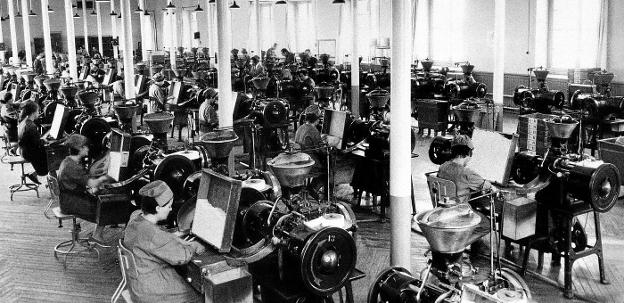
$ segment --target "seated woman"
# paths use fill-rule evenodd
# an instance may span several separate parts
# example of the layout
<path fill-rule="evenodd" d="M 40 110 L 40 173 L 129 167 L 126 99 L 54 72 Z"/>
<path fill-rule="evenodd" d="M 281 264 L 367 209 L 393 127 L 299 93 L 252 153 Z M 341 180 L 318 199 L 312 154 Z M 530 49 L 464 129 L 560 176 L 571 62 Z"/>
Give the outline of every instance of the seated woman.
<path fill-rule="evenodd" d="M 28 101 L 21 105 L 20 122 L 18 126 L 18 144 L 21 150 L 21 154 L 24 159 L 30 162 L 35 170 L 36 171 L 26 176 L 37 184 L 41 183 L 37 180 L 37 175 L 42 176 L 48 174 L 47 157 L 45 147 L 45 140 L 41 139 L 39 130 L 38 129 L 34 122 L 39 117 L 39 106 L 33 101 Z"/>
<path fill-rule="evenodd" d="M 451 153 L 452 159 L 442 164 L 439 168 L 437 176 L 441 178 L 453 181 L 455 183 L 457 192 L 460 202 L 467 202 L 472 192 L 491 190 L 496 192 L 498 189 L 470 168 L 466 167 L 472 157 L 474 146 L 470 138 L 465 135 L 458 135 L 453 140 L 451 144 Z"/>
<path fill-rule="evenodd" d="M 130 294 L 133 302 L 203 302 L 203 297 L 194 290 L 175 270 L 173 266 L 188 263 L 194 255 L 203 253 L 205 249 L 199 242 L 181 240 L 179 235 L 162 230 L 158 225 L 159 222 L 166 220 L 172 208 L 173 194 L 165 182 L 158 180 L 146 185 L 139 190 L 139 194 L 142 196 L 140 213 L 136 212 L 131 216 L 124 233 L 124 245 L 134 254 L 136 265 L 136 275 L 132 271 L 128 277 Z"/>
<path fill-rule="evenodd" d="M 92 222 L 96 222 L 96 217 L 97 197 L 86 191 L 90 188 L 97 189 L 111 178 L 105 175 L 97 178 L 90 178 L 87 171 L 82 163 L 84 158 L 89 154 L 89 148 L 87 142 L 87 138 L 78 134 L 73 134 L 66 140 L 65 145 L 69 148 L 70 154 L 61 162 L 58 175 L 60 191 L 60 208 L 63 213 L 74 215 L 79 218 Z M 104 225 L 98 225 L 92 235 L 92 240 L 101 243 L 105 243 L 103 237 Z"/>

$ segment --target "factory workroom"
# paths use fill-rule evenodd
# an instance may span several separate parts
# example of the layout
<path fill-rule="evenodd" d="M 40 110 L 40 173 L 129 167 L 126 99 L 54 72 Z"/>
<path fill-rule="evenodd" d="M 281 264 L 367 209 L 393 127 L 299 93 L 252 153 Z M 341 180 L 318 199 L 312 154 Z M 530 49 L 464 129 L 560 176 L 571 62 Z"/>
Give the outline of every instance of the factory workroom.
<path fill-rule="evenodd" d="M 436 303 L 624 302 L 624 242 L 622 238 L 624 210 L 624 61 L 621 57 L 624 2 L 611 0 L 31 0 L 0 0 L 0 227 L 0 302 Z"/>

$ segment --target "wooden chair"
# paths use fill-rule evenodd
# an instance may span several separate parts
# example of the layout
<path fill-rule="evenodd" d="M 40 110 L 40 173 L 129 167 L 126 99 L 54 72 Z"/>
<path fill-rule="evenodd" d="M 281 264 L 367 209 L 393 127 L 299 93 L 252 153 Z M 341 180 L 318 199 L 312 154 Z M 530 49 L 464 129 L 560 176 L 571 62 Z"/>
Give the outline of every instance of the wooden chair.
<path fill-rule="evenodd" d="M 118 248 L 118 253 L 119 263 L 122 275 L 122 280 L 111 298 L 111 303 L 116 303 L 120 296 L 123 297 L 126 302 L 132 303 L 131 297 L 128 288 L 128 273 L 133 273 L 135 277 L 139 274 L 136 269 L 136 262 L 133 253 L 127 248 L 123 244 L 123 239 L 119 239 Z"/>

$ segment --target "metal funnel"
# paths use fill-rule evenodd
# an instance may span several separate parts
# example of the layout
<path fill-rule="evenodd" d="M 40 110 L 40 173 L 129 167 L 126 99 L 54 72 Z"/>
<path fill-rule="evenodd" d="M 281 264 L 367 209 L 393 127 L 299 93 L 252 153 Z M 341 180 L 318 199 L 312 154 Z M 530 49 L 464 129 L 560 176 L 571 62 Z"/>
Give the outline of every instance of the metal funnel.
<path fill-rule="evenodd" d="M 545 81 L 549 73 L 549 70 L 545 69 L 535 69 L 533 71 L 537 80 L 540 81 Z"/>
<path fill-rule="evenodd" d="M 426 72 L 430 72 L 434 63 L 432 60 L 428 59 L 421 61 L 422 67 L 423 65 L 423 70 Z"/>
<path fill-rule="evenodd" d="M 334 88 L 333 86 L 325 85 L 315 86 L 315 90 L 319 99 L 330 99 L 332 96 L 334 92 Z"/>
<path fill-rule="evenodd" d="M 132 120 L 132 117 L 135 116 L 138 111 L 140 107 L 138 104 L 132 104 L 130 105 L 116 105 L 114 106 L 114 110 L 117 116 L 120 121 L 128 121 Z"/>
<path fill-rule="evenodd" d="M 48 91 L 56 91 L 60 89 L 61 83 L 59 79 L 55 78 L 44 80 L 43 83 Z"/>
<path fill-rule="evenodd" d="M 259 90 L 266 90 L 268 86 L 270 78 L 268 77 L 256 77 L 252 79 L 252 82 L 255 88 Z"/>
<path fill-rule="evenodd" d="M 609 73 L 605 71 L 600 72 L 592 73 L 589 76 L 596 85 L 609 85 L 612 81 L 614 79 L 614 75 L 613 73 Z"/>
<path fill-rule="evenodd" d="M 463 108 L 457 107 L 452 109 L 456 117 L 458 122 L 469 122 L 478 123 L 480 120 L 481 116 L 481 112 L 479 108 Z"/>
<path fill-rule="evenodd" d="M 220 129 L 207 133 L 200 137 L 200 142 L 195 143 L 204 147 L 207 153 L 208 157 L 213 158 L 225 158 L 229 156 L 230 152 L 234 146 L 236 141 L 238 137 L 233 129 Z"/>
<path fill-rule="evenodd" d="M 91 106 L 95 105 L 96 102 L 98 98 L 98 93 L 95 91 L 90 90 L 88 91 L 82 91 L 76 94 L 76 95 L 82 103 L 83 105 L 88 107 Z"/>
<path fill-rule="evenodd" d="M 381 89 L 375 89 L 366 95 L 369 100 L 371 107 L 376 108 L 380 108 L 385 106 L 390 98 L 390 94 L 388 91 Z"/>
<path fill-rule="evenodd" d="M 465 64 L 460 66 L 462 70 L 463 74 L 471 74 L 473 71 L 475 66 L 470 64 Z"/>
<path fill-rule="evenodd" d="M 73 100 L 79 88 L 76 86 L 64 86 L 59 88 L 61 89 L 60 90 L 65 97 L 66 99 L 70 99 Z"/>
<path fill-rule="evenodd" d="M 44 85 L 44 81 L 45 81 L 49 78 L 46 76 L 42 76 L 36 76 L 34 79 L 35 82 L 38 87 L 43 87 Z"/>
<path fill-rule="evenodd" d="M 143 120 L 147 125 L 151 133 L 155 134 L 168 133 L 171 129 L 171 125 L 174 119 L 174 115 L 168 112 L 159 112 L 157 113 L 146 114 L 143 119 Z"/>
<path fill-rule="evenodd" d="M 569 139 L 573 132 L 579 123 L 578 121 L 574 120 L 570 122 L 557 122 L 553 119 L 547 119 L 545 121 L 549 131 L 550 138 Z"/>
<path fill-rule="evenodd" d="M 23 72 L 25 73 L 21 73 L 21 77 L 27 82 L 33 82 L 35 77 L 38 75 L 34 72 Z"/>
<path fill-rule="evenodd" d="M 416 217 L 417 222 L 430 246 L 432 251 L 443 253 L 458 253 L 464 250 L 474 231 L 481 221 L 481 217 L 474 213 L 467 204 L 461 204 L 456 206 L 445 208 L 438 207 L 431 210 L 420 213 Z M 435 216 L 442 218 L 445 216 L 452 219 L 434 219 Z M 456 216 L 447 214 L 451 214 L 456 211 Z M 444 211 L 445 215 L 441 215 Z"/>

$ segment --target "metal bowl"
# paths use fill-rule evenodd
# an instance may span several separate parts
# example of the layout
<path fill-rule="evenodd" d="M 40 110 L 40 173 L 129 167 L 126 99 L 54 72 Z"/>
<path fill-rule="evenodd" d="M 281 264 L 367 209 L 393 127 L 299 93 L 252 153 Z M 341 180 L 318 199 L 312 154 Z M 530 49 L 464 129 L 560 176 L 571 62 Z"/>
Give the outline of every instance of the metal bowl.
<path fill-rule="evenodd" d="M 77 93 L 79 88 L 76 86 L 63 86 L 59 88 L 61 89 L 60 90 L 65 97 L 65 98 L 70 99 L 74 99 L 76 94 Z"/>
<path fill-rule="evenodd" d="M 259 90 L 266 90 L 268 86 L 270 78 L 268 77 L 256 77 L 252 79 L 252 82 L 255 88 Z"/>
<path fill-rule="evenodd" d="M 384 107 L 387 103 L 390 98 L 390 94 L 387 90 L 377 89 L 372 91 L 366 95 L 369 100 L 370 103 L 373 108 L 378 107 L 376 108 Z"/>
<path fill-rule="evenodd" d="M 205 134 L 200 137 L 200 142 L 195 144 L 202 145 L 205 149 L 209 158 L 224 158 L 228 157 L 238 138 L 234 130 L 230 129 L 219 129 Z"/>
<path fill-rule="evenodd" d="M 460 66 L 462 70 L 463 74 L 471 74 L 473 71 L 475 66 L 471 64 L 465 64 Z"/>
<path fill-rule="evenodd" d="M 308 154 L 302 153 L 282 153 L 267 163 L 277 178 L 281 186 L 288 187 L 300 187 L 305 185 L 305 180 L 307 177 L 315 162 Z"/>
<path fill-rule="evenodd" d="M 472 236 L 474 231 L 479 224 L 480 220 L 473 224 L 458 227 L 438 226 L 431 225 L 426 222 L 425 221 L 429 214 L 438 208 L 417 214 L 416 218 L 417 222 L 426 239 L 429 244 L 432 251 L 443 253 L 455 253 L 462 252 L 466 247 L 467 243 Z"/>
<path fill-rule="evenodd" d="M 140 107 L 138 104 L 133 104 L 129 105 L 116 105 L 114 106 L 114 110 L 117 115 L 118 119 L 121 121 L 129 121 L 131 120 L 133 116 L 135 116 L 138 111 Z"/>
<path fill-rule="evenodd" d="M 551 138 L 568 139 L 570 138 L 573 132 L 579 123 L 579 122 L 574 120 L 570 123 L 560 123 L 556 122 L 552 119 L 546 119 L 545 122 L 548 128 L 549 132 Z"/>
<path fill-rule="evenodd" d="M 595 85 L 606 85 L 610 84 L 614 77 L 614 73 L 602 72 L 599 72 L 591 74 L 590 75 Z"/>
<path fill-rule="evenodd" d="M 171 129 L 171 125 L 174 118 L 174 115 L 168 112 L 160 112 L 156 113 L 146 114 L 143 119 L 152 133 L 156 134 L 161 133 L 168 133 Z"/>

